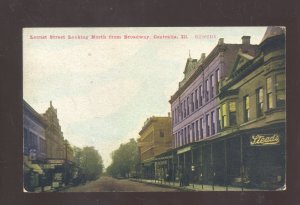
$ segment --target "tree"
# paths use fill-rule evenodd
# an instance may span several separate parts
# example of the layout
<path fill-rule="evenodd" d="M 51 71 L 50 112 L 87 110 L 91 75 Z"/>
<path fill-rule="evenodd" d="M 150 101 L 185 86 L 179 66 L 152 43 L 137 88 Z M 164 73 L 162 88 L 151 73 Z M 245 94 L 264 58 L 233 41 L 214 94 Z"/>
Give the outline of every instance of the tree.
<path fill-rule="evenodd" d="M 75 155 L 74 160 L 75 162 L 81 170 L 87 180 L 94 180 L 96 179 L 102 174 L 104 166 L 103 165 L 103 161 L 101 156 L 95 148 L 91 146 L 88 146 L 81 149 L 77 147 L 74 149 Z"/>
<path fill-rule="evenodd" d="M 138 148 L 137 143 L 132 137 L 129 142 L 125 144 L 121 144 L 119 148 L 111 153 L 112 160 L 112 164 L 107 168 L 107 173 L 113 176 L 120 176 L 125 177 L 129 176 L 129 173 L 136 170 L 136 168 L 138 161 Z"/>

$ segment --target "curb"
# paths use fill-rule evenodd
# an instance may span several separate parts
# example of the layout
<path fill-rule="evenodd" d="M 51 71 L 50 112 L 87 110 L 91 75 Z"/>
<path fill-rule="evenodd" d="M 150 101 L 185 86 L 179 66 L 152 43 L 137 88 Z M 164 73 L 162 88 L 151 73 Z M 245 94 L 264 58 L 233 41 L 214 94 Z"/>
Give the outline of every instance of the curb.
<path fill-rule="evenodd" d="M 181 191 L 190 192 L 196 192 L 196 190 L 184 187 L 172 186 L 173 185 L 162 184 L 149 182 L 136 180 L 132 179 L 128 179 L 131 181 L 132 181 L 140 183 L 148 184 L 157 186 L 167 188 L 172 188 L 177 189 Z"/>

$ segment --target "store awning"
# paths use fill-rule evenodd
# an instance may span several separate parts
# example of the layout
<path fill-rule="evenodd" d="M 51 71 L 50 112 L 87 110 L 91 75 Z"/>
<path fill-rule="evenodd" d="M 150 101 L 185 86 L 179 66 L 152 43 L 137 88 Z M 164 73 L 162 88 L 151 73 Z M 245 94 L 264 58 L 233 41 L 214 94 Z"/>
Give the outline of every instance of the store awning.
<path fill-rule="evenodd" d="M 32 169 L 32 171 L 37 172 L 39 174 L 43 174 L 43 170 L 42 169 L 38 164 L 32 164 L 31 161 L 28 160 L 28 157 L 24 157 L 24 164 L 27 169 Z"/>

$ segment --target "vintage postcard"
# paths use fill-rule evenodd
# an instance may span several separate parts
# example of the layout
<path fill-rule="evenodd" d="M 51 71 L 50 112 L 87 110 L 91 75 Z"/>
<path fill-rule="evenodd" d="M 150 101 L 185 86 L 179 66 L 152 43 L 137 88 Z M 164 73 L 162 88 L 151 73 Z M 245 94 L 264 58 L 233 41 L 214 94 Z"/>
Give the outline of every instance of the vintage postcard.
<path fill-rule="evenodd" d="M 265 191 L 286 189 L 286 76 L 285 27 L 275 26 L 265 27 L 173 27 L 57 28 L 23 28 L 23 35 L 23 177 L 24 192 L 165 192 L 188 191 Z"/>

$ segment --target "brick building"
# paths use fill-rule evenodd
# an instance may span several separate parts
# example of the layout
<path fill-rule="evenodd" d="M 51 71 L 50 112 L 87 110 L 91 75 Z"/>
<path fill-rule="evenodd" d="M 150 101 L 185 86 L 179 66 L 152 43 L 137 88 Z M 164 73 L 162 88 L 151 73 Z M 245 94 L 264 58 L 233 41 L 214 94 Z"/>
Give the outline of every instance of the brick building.
<path fill-rule="evenodd" d="M 155 162 L 154 160 L 156 156 L 171 149 L 172 138 L 171 135 L 171 117 L 158 117 L 154 116 L 149 118 L 145 121 L 144 125 L 139 133 L 140 137 L 138 140 L 139 155 L 140 157 L 142 173 L 144 177 L 148 178 L 152 178 L 155 174 Z"/>

